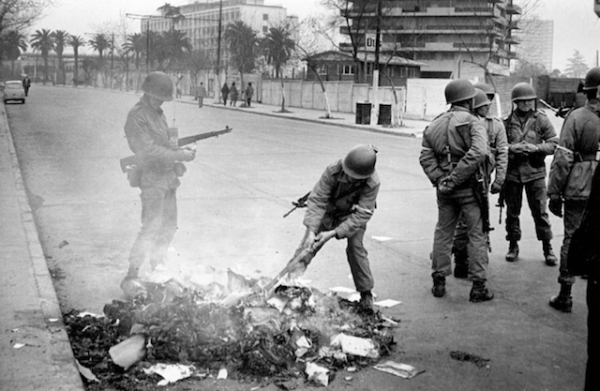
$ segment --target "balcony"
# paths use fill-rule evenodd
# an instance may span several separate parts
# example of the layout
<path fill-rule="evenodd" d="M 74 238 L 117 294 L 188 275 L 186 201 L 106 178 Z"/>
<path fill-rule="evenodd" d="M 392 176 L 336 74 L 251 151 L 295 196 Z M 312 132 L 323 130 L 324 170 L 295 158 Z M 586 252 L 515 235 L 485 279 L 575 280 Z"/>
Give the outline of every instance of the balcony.
<path fill-rule="evenodd" d="M 515 4 L 508 4 L 506 7 L 506 11 L 508 14 L 515 15 L 520 15 L 522 12 L 522 8 L 519 6 Z"/>
<path fill-rule="evenodd" d="M 520 37 L 514 36 L 510 36 L 512 37 L 508 37 L 504 40 L 505 44 L 513 45 L 517 45 L 522 43 L 522 39 Z"/>
<path fill-rule="evenodd" d="M 510 22 L 509 27 L 511 30 L 520 29 L 520 27 L 518 23 L 519 22 L 514 20 Z"/>

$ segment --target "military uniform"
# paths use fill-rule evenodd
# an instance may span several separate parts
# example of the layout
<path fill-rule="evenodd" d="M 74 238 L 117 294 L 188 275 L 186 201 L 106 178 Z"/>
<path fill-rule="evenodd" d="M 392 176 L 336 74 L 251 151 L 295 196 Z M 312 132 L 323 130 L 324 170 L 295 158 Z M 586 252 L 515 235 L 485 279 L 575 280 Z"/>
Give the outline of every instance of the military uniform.
<path fill-rule="evenodd" d="M 488 263 L 488 255 L 486 235 L 483 231 L 481 209 L 477 202 L 474 192 L 476 176 L 489 153 L 487 133 L 481 121 L 466 108 L 452 105 L 451 109 L 437 117 L 424 131 L 420 159 L 420 164 L 431 182 L 436 187 L 444 180 L 448 180 L 455 185 L 451 192 L 444 193 L 437 189 L 438 221 L 435 230 L 432 257 L 432 276 L 435 280 L 451 275 L 451 247 L 456 226 L 460 213 L 464 216 L 468 231 L 469 276 L 471 280 L 483 283 L 487 280 L 486 271 Z"/>
<path fill-rule="evenodd" d="M 506 229 L 507 234 L 506 239 L 512 242 L 520 241 L 522 235 L 519 218 L 522 205 L 523 188 L 525 189 L 529 206 L 535 223 L 537 240 L 548 241 L 552 239 L 551 224 L 546 210 L 545 157 L 554 153 L 558 140 L 553 127 L 546 115 L 538 111 L 531 111 L 522 120 L 515 111 L 505 122 L 509 147 L 508 167 L 504 189 L 504 198 L 507 206 Z M 514 154 L 514 147 L 523 142 L 536 145 L 538 151 L 527 156 Z"/>

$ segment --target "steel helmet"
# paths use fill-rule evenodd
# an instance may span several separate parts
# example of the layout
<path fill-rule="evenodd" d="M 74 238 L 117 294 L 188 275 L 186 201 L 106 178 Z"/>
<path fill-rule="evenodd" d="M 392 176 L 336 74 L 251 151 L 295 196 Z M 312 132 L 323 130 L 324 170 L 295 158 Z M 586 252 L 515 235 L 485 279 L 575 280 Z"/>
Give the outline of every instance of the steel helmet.
<path fill-rule="evenodd" d="M 369 144 L 362 144 L 354 146 L 342 161 L 342 168 L 347 175 L 355 179 L 364 179 L 369 177 L 375 172 L 376 156 L 377 151 L 375 147 Z"/>
<path fill-rule="evenodd" d="M 495 95 L 495 91 L 493 87 L 487 84 L 483 83 L 478 83 L 474 84 L 474 87 L 481 90 L 487 95 Z"/>
<path fill-rule="evenodd" d="M 156 71 L 151 73 L 147 75 L 141 87 L 144 93 L 157 99 L 164 101 L 169 101 L 173 100 L 173 92 L 174 88 L 173 83 L 170 77 L 165 73 Z"/>
<path fill-rule="evenodd" d="M 583 88 L 583 91 L 589 91 L 587 90 L 597 89 L 600 85 L 600 67 L 594 67 L 589 70 L 586 75 Z"/>
<path fill-rule="evenodd" d="M 487 95 L 487 93 L 482 90 L 478 88 L 476 88 L 476 94 L 473 101 L 473 109 L 476 109 L 484 106 L 492 104 Z"/>
<path fill-rule="evenodd" d="M 511 92 L 511 99 L 513 102 L 523 100 L 530 100 L 538 98 L 536 92 L 531 85 L 525 82 L 521 82 L 516 84 L 513 88 Z"/>
<path fill-rule="evenodd" d="M 454 80 L 449 83 L 448 84 L 445 89 L 445 95 L 447 103 L 450 104 L 463 101 L 468 100 L 474 97 L 476 93 L 475 89 L 471 82 L 467 80 L 463 79 L 457 79 L 459 80 Z"/>

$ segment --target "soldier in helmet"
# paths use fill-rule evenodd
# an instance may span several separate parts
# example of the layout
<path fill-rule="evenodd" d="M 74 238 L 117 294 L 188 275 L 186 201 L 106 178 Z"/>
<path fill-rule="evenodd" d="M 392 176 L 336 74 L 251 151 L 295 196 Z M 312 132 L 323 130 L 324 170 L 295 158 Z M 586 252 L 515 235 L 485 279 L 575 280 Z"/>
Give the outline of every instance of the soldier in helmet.
<path fill-rule="evenodd" d="M 513 109 L 509 117 L 505 121 L 505 125 L 509 147 L 509 159 L 506 180 L 504 186 L 504 198 L 507 206 L 506 229 L 507 234 L 506 238 L 509 242 L 509 249 L 505 259 L 510 262 L 517 260 L 519 252 L 518 242 L 521 238 L 520 216 L 524 189 L 527 196 L 527 200 L 534 220 L 537 239 L 541 241 L 546 265 L 551 266 L 557 265 L 557 259 L 553 252 L 551 244 L 552 234 L 551 226 L 546 208 L 546 176 L 545 157 L 554 153 L 558 140 L 556 133 L 551 123 L 544 113 L 537 110 L 536 104 L 537 94 L 530 84 L 522 82 L 515 85 L 510 93 L 513 104 Z"/>
<path fill-rule="evenodd" d="M 506 137 L 506 132 L 502 121 L 490 115 L 490 107 L 495 95 L 495 91 L 491 86 L 482 83 L 478 83 L 473 86 L 476 88 L 476 94 L 473 101 L 473 110 L 475 115 L 482 121 L 487 132 L 490 151 L 488 158 L 485 163 L 485 186 L 492 194 L 496 194 L 501 191 L 505 178 L 508 159 L 508 145 Z M 455 261 L 454 276 L 457 278 L 468 278 L 468 255 L 467 250 L 468 236 L 467 227 L 462 215 L 456 229 L 452 251 Z M 491 180 L 492 173 L 495 173 L 493 183 Z"/>
<path fill-rule="evenodd" d="M 304 222 L 307 229 L 295 256 L 306 249 L 310 251 L 297 268 L 290 272 L 292 278 L 302 274 L 318 250 L 328 241 L 333 238 L 340 239 L 347 238 L 346 254 L 356 289 L 361 295 L 360 304 L 367 309 L 371 309 L 373 304 L 372 290 L 374 285 L 373 277 L 370 268 L 367 251 L 363 244 L 366 227 L 374 212 L 380 183 L 375 167 L 377 150 L 374 146 L 360 144 L 351 149 L 345 157 L 328 166 L 312 190 L 308 198 Z"/>
<path fill-rule="evenodd" d="M 179 177 L 182 173 L 183 163 L 195 159 L 195 150 L 181 149 L 170 140 L 166 118 L 161 107 L 164 102 L 173 100 L 174 85 L 169 76 L 162 72 L 153 72 L 147 75 L 142 85 L 143 95 L 140 100 L 129 112 L 125 126 L 125 133 L 130 149 L 134 152 L 140 163 L 138 185 L 141 190 L 142 216 L 142 226 L 132 247 L 129 259 L 130 266 L 126 277 L 121 285 L 126 292 L 125 284 L 138 277 L 139 268 L 148 258 L 152 269 L 162 263 L 177 228 L 176 188 L 180 185 Z"/>
<path fill-rule="evenodd" d="M 471 302 L 479 302 L 493 300 L 493 294 L 486 286 L 487 277 L 488 253 L 487 237 L 483 229 L 482 208 L 477 199 L 476 188 L 478 176 L 489 153 L 487 133 L 482 122 L 471 113 L 476 90 L 468 80 L 453 80 L 445 88 L 446 101 L 451 105 L 450 109 L 436 118 L 424 131 L 420 159 L 420 164 L 437 191 L 438 220 L 435 230 L 432 256 L 433 282 L 432 292 L 435 297 L 444 297 L 446 277 L 451 274 L 451 256 L 452 244 L 456 226 L 460 215 L 464 217 L 467 226 L 469 263 L 468 274 L 473 283 L 469 298 Z"/>
<path fill-rule="evenodd" d="M 583 91 L 587 98 L 585 106 L 576 109 L 570 112 L 563 123 L 558 147 L 554 156 L 550 171 L 548 188 L 549 208 L 552 213 L 559 217 L 563 217 L 564 231 L 564 237 L 560 253 L 559 277 L 560 291 L 558 295 L 551 298 L 549 304 L 555 309 L 565 312 L 571 312 L 572 308 L 571 288 L 575 279 L 569 272 L 567 265 L 567 257 L 572 235 L 579 226 L 590 195 L 593 175 L 600 159 L 600 101 L 598 97 L 598 88 L 600 84 L 600 68 L 596 67 L 587 72 L 584 84 Z"/>

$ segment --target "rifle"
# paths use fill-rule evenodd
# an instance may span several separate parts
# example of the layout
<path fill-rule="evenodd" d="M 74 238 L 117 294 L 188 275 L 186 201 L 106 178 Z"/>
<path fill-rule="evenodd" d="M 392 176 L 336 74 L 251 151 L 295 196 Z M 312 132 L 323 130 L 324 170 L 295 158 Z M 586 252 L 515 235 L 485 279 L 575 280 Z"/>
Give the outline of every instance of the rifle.
<path fill-rule="evenodd" d="M 499 194 L 498 201 L 496 205 L 499 209 L 499 224 L 502 224 L 502 215 L 503 209 L 505 205 L 505 199 L 504 188 L 503 186 Z"/>
<path fill-rule="evenodd" d="M 564 119 L 570 111 L 570 110 L 563 107 L 561 107 L 558 109 L 555 108 L 542 99 L 539 99 L 540 103 L 547 108 L 554 112 L 556 116 Z"/>
<path fill-rule="evenodd" d="M 207 132 L 185 137 L 178 139 L 178 147 L 182 147 L 196 142 L 205 139 L 219 136 L 223 134 L 230 133 L 233 129 L 227 126 L 226 126 L 224 130 L 217 131 Z M 120 164 L 122 172 L 125 173 L 137 167 L 141 166 L 140 158 L 136 155 L 133 155 L 120 159 Z"/>
<path fill-rule="evenodd" d="M 297 201 L 291 203 L 295 206 L 285 214 L 284 213 L 283 218 L 285 218 L 298 208 L 303 208 L 307 206 L 306 203 L 309 196 L 311 192 L 307 192 L 304 196 L 300 197 Z"/>

